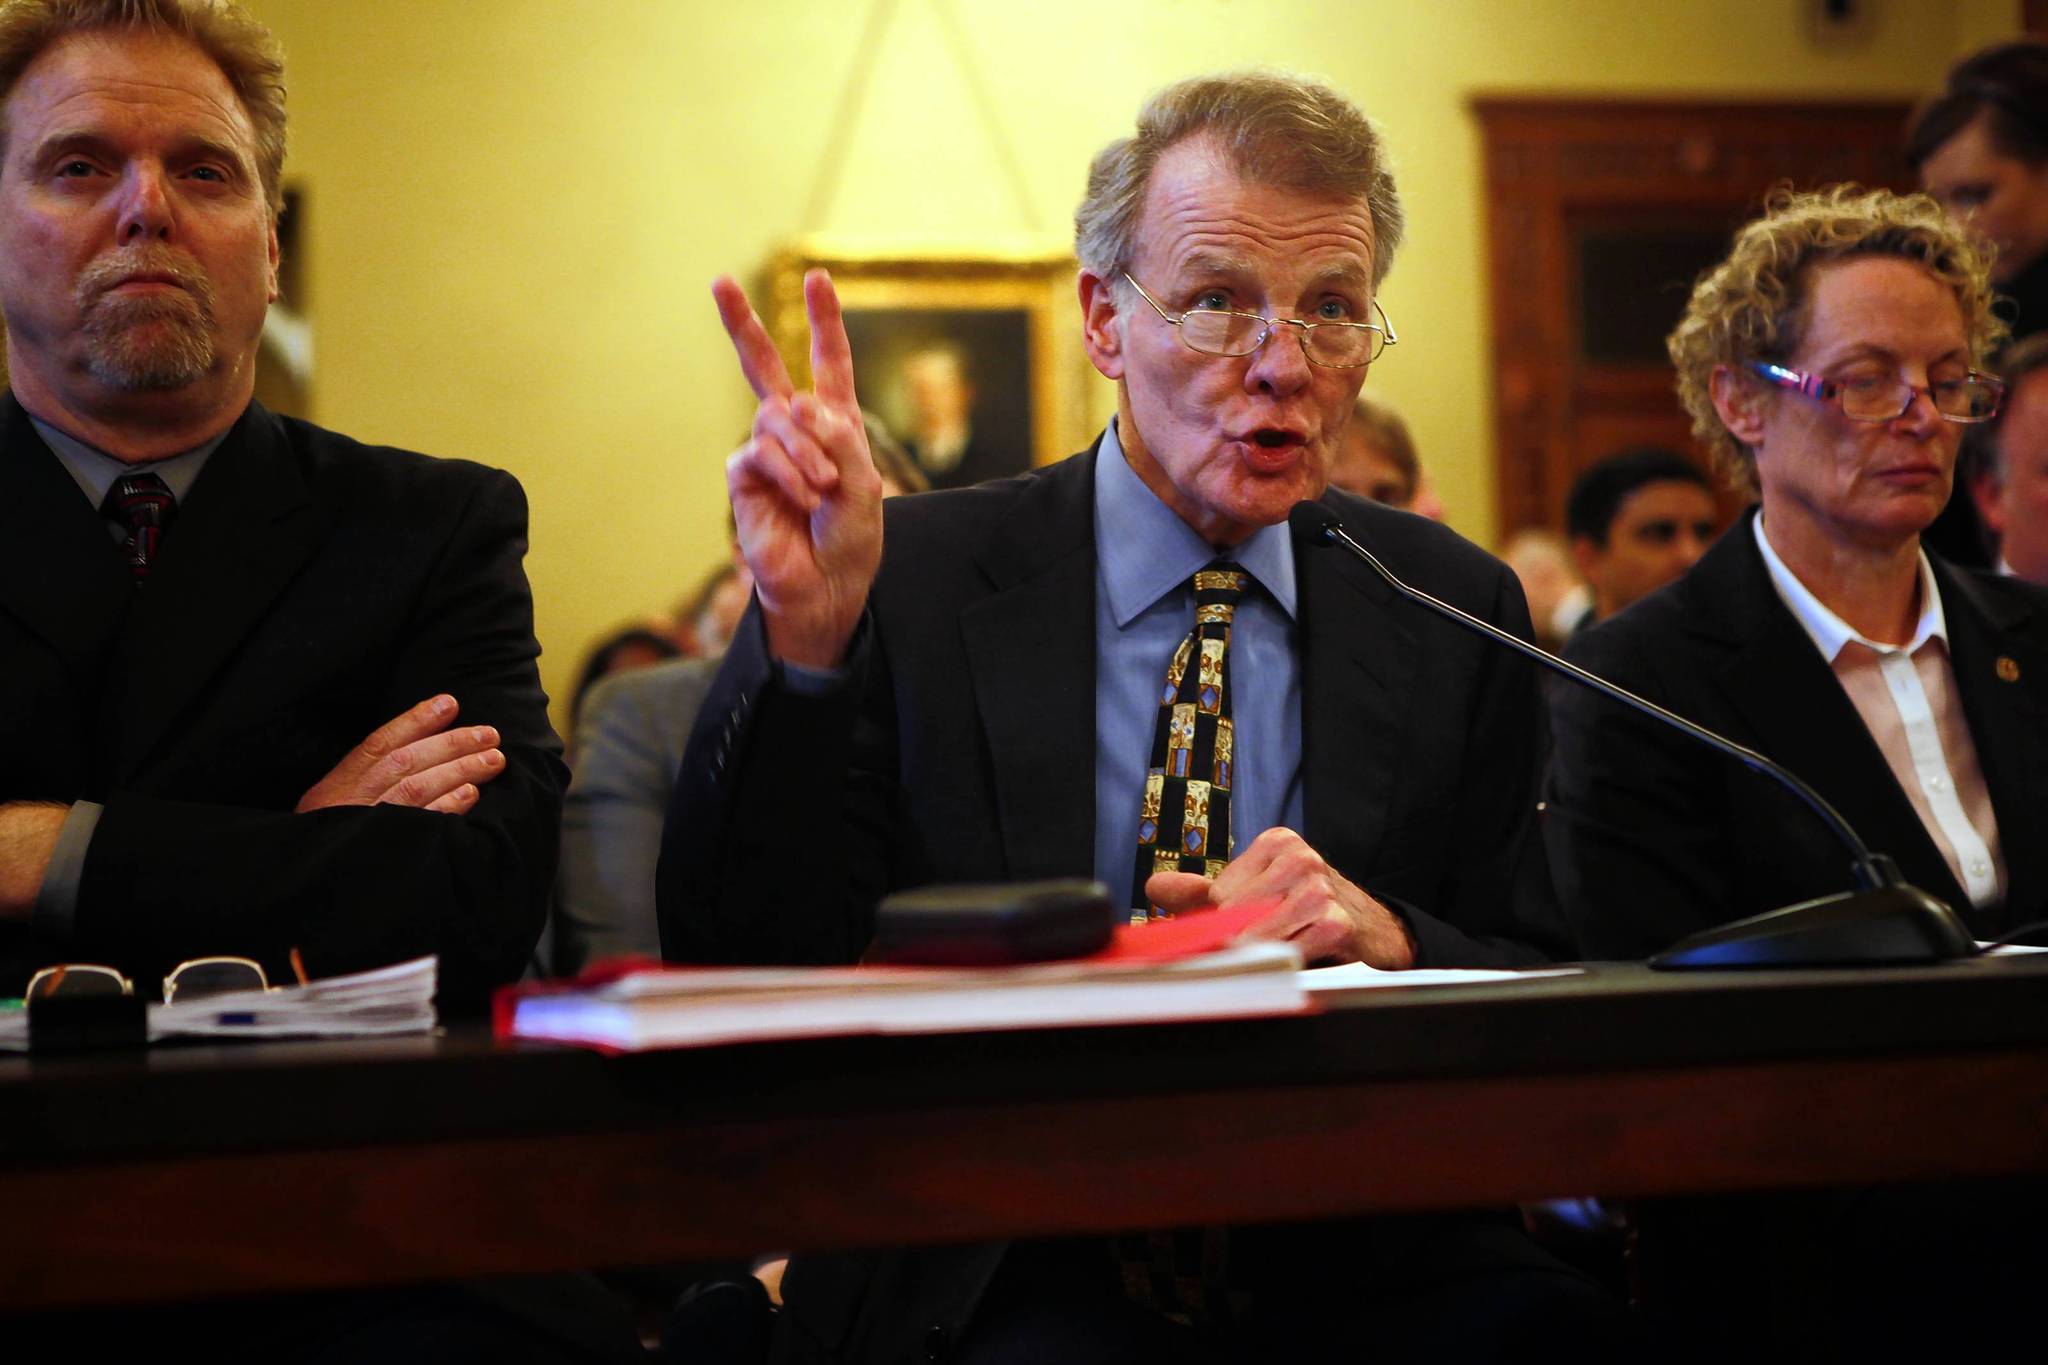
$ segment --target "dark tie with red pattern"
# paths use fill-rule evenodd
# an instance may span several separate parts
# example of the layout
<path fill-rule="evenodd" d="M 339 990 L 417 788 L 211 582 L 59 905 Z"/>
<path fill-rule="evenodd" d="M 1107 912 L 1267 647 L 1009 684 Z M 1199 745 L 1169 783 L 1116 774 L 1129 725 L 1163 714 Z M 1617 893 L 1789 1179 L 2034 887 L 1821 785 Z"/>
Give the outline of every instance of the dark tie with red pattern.
<path fill-rule="evenodd" d="M 160 552 L 162 538 L 175 517 L 177 501 L 161 478 L 151 472 L 122 476 L 111 486 L 101 510 L 104 515 L 127 529 L 128 535 L 122 545 L 122 554 L 138 587 L 148 576 L 153 562 Z"/>

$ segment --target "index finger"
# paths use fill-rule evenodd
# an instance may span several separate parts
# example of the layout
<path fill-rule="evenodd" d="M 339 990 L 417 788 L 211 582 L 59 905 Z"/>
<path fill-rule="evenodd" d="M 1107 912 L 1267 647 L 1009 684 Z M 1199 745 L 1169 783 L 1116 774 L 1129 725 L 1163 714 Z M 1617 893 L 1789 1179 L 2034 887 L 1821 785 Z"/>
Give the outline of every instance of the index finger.
<path fill-rule="evenodd" d="M 820 267 L 807 273 L 804 281 L 806 306 L 811 335 L 811 352 L 814 389 L 819 399 L 829 406 L 844 411 L 857 408 L 852 358 L 840 304 L 828 272 Z"/>
<path fill-rule="evenodd" d="M 780 355 L 739 284 L 729 274 L 715 279 L 712 288 L 722 322 L 738 358 L 744 375 L 757 399 L 792 396 L 794 388 Z"/>
<path fill-rule="evenodd" d="M 358 747 L 358 751 L 370 759 L 381 759 L 411 743 L 445 730 L 454 720 L 459 708 L 454 696 L 443 694 L 422 701 L 373 731 Z"/>

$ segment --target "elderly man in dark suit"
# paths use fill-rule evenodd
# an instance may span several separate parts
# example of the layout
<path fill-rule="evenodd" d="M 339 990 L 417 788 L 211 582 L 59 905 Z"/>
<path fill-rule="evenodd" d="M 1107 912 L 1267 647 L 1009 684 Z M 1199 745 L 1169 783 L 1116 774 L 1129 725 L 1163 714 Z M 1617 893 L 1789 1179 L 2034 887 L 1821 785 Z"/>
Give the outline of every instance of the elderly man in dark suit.
<path fill-rule="evenodd" d="M 718 302 L 760 404 L 752 438 L 728 463 L 728 484 L 759 595 L 700 718 L 668 824 L 658 887 L 665 950 L 693 960 L 846 962 L 865 951 L 881 894 L 916 884 L 1094 874 L 1141 917 L 1227 902 L 1271 901 L 1252 935 L 1295 942 L 1310 961 L 1362 960 L 1384 968 L 1535 961 L 1565 949 L 1532 821 L 1543 724 L 1533 677 L 1519 660 L 1401 604 L 1365 570 L 1290 534 L 1289 511 L 1310 498 L 1440 595 L 1527 635 L 1522 596 L 1506 568 L 1438 525 L 1324 488 L 1363 375 L 1393 330 L 1374 300 L 1402 231 L 1399 204 L 1372 124 L 1335 91 L 1285 77 L 1240 75 L 1191 80 L 1156 96 L 1129 137 L 1098 155 L 1077 221 L 1086 349 L 1119 393 L 1117 416 L 1090 451 L 1024 478 L 882 503 L 860 430 L 838 303 L 822 273 L 807 280 L 817 390 L 798 394 L 736 285 L 720 282 Z M 1232 1233 L 1155 1239 L 1122 1266 L 1099 1243 L 965 1248 L 888 1257 L 795 1258 L 777 1348 L 789 1359 L 1152 1360 L 1367 1350 L 1377 1359 L 1476 1358 L 1585 1340 L 1602 1311 L 1588 1288 L 1528 1244 L 1508 1217 L 1478 1216 Z"/>
<path fill-rule="evenodd" d="M 194 1 L 16 0 L 0 10 L 5 143 L 0 172 L 0 285 L 11 393 L 0 406 L 0 956 L 13 994 L 29 968 L 52 962 L 108 962 L 148 991 L 183 958 L 245 954 L 288 980 L 292 952 L 315 975 L 440 954 L 443 1006 L 478 1008 L 494 985 L 517 976 L 543 919 L 565 774 L 537 680 L 520 488 L 503 472 L 369 446 L 266 411 L 252 401 L 258 338 L 278 285 L 276 219 L 284 144 L 283 68 L 270 35 L 236 9 Z"/>

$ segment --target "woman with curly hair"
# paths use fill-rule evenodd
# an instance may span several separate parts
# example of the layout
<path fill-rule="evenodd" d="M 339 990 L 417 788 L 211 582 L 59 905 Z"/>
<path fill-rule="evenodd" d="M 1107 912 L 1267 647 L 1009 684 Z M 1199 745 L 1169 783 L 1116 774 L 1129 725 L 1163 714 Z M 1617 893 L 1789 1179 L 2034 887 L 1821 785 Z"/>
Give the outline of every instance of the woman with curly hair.
<path fill-rule="evenodd" d="M 1954 567 L 1924 552 L 1920 536 L 1949 498 L 1961 432 L 1997 413 L 2004 385 L 1978 368 L 1998 339 L 1985 254 L 1930 198 L 1840 187 L 1817 193 L 1778 192 L 1697 286 L 1668 346 L 1695 433 L 1757 505 L 1681 579 L 1576 638 L 1578 662 L 1783 763 L 1818 789 L 1910 882 L 1955 907 L 1980 937 L 1994 938 L 2048 909 L 2048 592 Z M 1642 1215 L 1644 1290 L 1660 1279 L 1674 1309 L 1715 1325 L 1701 1350 L 1892 1359 L 1907 1340 L 1950 1353 L 1962 1301 L 1999 1299 L 1989 1280 L 2018 1265 L 2042 1270 L 2041 1191 L 2007 1184 L 1656 1205 Z M 1553 697 L 1556 735 L 1547 827 L 1562 897 L 1589 956 L 1642 957 L 1696 930 L 1850 888 L 1850 854 L 1789 792 L 1720 755 L 1577 688 Z"/>

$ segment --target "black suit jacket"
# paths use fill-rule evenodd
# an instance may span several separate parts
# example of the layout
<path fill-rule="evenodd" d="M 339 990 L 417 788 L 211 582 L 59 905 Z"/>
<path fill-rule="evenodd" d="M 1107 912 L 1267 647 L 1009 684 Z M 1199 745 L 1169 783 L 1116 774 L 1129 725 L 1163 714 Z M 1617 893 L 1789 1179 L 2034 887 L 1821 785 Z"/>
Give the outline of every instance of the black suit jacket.
<path fill-rule="evenodd" d="M 1093 875 L 1095 791 L 1093 454 L 1001 483 L 886 502 L 885 555 L 856 653 L 857 685 L 809 698 L 777 685 L 757 620 L 744 625 L 703 708 L 679 777 L 658 874 L 658 907 L 666 955 L 696 962 L 849 962 L 868 946 L 876 901 L 889 889 L 931 883 Z M 1566 951 L 1533 818 L 1545 728 L 1532 670 L 1517 657 L 1402 602 L 1354 559 L 1298 542 L 1305 836 L 1338 870 L 1382 898 L 1400 902 L 1424 965 L 1528 963 Z M 786 1280 L 785 1346 L 876 1361 L 913 1358 L 931 1332 L 958 1334 L 1000 1258 L 1000 1245 L 874 1257 L 799 1257 Z M 1500 563 L 1437 524 L 1335 492 L 1324 500 L 1357 537 L 1426 588 L 1527 637 L 1529 621 L 1518 584 Z"/>
<path fill-rule="evenodd" d="M 1993 803 L 2009 873 L 2004 906 L 1975 912 L 1829 666 L 1771 585 L 1747 518 L 1737 523 L 1683 579 L 1574 639 L 1574 660 L 1791 768 L 1836 807 L 1874 851 L 1891 854 L 1909 881 L 1962 911 L 1981 936 L 2048 914 L 2048 593 L 2024 583 L 1960 570 L 1934 558 L 1958 691 Z M 1850 888 L 1850 855 L 1819 821 L 1775 782 L 1583 689 L 1561 687 L 1552 692 L 1555 740 L 1546 825 L 1561 896 L 1586 953 L 1622 959 L 1646 955 L 1704 927 Z"/>
<path fill-rule="evenodd" d="M 555 858 L 564 770 L 538 681 L 530 596 L 522 569 L 526 504 L 515 480 L 500 471 L 364 445 L 251 405 L 210 458 L 182 506 L 146 586 L 133 587 L 106 526 L 10 396 L 0 407 L 0 774 L 0 800 L 97 801 L 105 807 L 87 852 L 72 936 L 57 942 L 21 924 L 0 926 L 0 955 L 14 991 L 27 968 L 48 961 L 104 961 L 124 968 L 147 990 L 177 960 L 210 953 L 251 954 L 288 980 L 287 953 L 296 946 L 317 975 L 440 953 L 443 1006 L 478 1007 L 492 985 L 517 976 L 541 924 Z M 497 726 L 508 767 L 459 818 L 388 806 L 291 814 L 301 795 L 379 724 L 442 690 L 461 702 L 461 722 Z"/>

